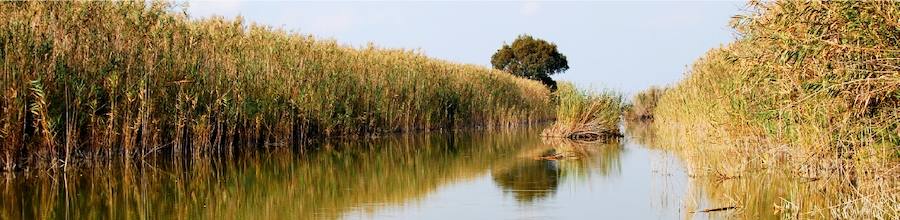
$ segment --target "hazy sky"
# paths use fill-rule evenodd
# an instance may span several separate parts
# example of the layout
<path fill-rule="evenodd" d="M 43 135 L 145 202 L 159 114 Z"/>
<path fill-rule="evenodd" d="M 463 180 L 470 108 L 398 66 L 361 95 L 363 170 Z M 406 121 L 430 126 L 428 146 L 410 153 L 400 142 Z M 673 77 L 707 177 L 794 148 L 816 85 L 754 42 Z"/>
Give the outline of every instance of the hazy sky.
<path fill-rule="evenodd" d="M 552 78 L 572 81 L 583 87 L 610 88 L 630 94 L 650 86 L 671 84 L 681 78 L 687 66 L 709 49 L 734 40 L 734 33 L 728 26 L 729 19 L 744 8 L 743 2 L 655 1 L 649 2 L 329 2 L 258 1 L 244 2 L 217 2 L 189 2 L 188 14 L 193 18 L 219 15 L 231 18 L 239 14 L 249 21 L 315 35 L 321 38 L 332 38 L 343 44 L 358 46 L 371 42 L 383 47 L 418 49 L 430 56 L 460 62 L 490 66 L 490 56 L 505 42 L 510 42 L 521 34 L 527 34 L 556 43 L 569 60 L 570 70 Z"/>

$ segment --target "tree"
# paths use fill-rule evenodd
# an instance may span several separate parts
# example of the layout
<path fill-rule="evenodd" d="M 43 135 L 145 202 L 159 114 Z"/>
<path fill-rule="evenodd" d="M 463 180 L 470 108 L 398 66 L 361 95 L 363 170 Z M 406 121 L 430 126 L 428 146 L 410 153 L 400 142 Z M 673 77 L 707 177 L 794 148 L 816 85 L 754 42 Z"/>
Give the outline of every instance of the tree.
<path fill-rule="evenodd" d="M 552 90 L 556 89 L 556 82 L 549 76 L 554 74 L 561 73 L 569 69 L 568 63 L 566 58 L 563 54 L 559 53 L 555 44 L 527 35 L 520 35 L 511 45 L 505 44 L 491 57 L 491 62 L 494 68 L 508 72 L 514 75 L 540 81 Z"/>

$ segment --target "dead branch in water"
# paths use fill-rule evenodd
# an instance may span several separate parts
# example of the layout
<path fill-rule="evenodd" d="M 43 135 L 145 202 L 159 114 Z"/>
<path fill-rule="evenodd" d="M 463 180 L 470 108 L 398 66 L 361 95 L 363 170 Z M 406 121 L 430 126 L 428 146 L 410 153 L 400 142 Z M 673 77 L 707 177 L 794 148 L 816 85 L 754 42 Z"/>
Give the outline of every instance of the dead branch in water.
<path fill-rule="evenodd" d="M 726 206 L 728 207 L 723 207 L 706 209 L 699 211 L 694 211 L 690 213 L 699 213 L 697 212 L 704 213 L 713 212 L 731 210 L 731 209 L 735 209 L 738 207 L 734 206 Z"/>
<path fill-rule="evenodd" d="M 584 125 L 576 126 L 554 125 L 544 130 L 540 136 L 544 137 L 563 138 L 578 142 L 590 143 L 623 137 L 617 130 L 603 129 L 599 128 L 596 126 L 590 126 Z"/>

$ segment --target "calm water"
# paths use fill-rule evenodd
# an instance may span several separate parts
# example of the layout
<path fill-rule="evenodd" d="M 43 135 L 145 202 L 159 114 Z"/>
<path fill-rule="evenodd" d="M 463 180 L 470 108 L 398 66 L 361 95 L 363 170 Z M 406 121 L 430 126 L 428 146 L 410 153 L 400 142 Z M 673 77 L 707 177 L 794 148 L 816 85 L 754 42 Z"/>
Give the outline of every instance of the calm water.
<path fill-rule="evenodd" d="M 211 219 L 305 219 L 315 218 L 376 219 L 655 219 L 708 218 L 706 213 L 690 213 L 687 208 L 692 210 L 710 208 L 697 192 L 693 192 L 680 162 L 672 154 L 642 146 L 630 137 L 613 143 L 586 145 L 539 139 L 539 129 L 522 129 L 509 132 L 461 132 L 454 134 L 410 135 L 355 142 L 328 143 L 311 153 L 301 154 L 285 149 L 270 150 L 224 160 L 189 163 L 144 163 L 129 165 L 96 165 L 63 175 L 27 174 L 6 175 L 6 181 L 0 183 L 0 219 L 71 218 L 76 219 L 117 218 L 142 219 L 202 218 Z M 545 155 L 566 155 L 570 159 L 554 160 L 537 160 Z"/>

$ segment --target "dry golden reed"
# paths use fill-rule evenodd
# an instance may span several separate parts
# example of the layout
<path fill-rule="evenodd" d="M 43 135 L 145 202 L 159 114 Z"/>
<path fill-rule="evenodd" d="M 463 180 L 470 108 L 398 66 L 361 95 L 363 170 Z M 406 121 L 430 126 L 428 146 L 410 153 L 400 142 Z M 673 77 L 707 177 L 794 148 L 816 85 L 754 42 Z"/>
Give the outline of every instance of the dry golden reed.
<path fill-rule="evenodd" d="M 732 23 L 740 36 L 735 42 L 709 52 L 695 63 L 687 76 L 662 96 L 654 113 L 655 126 L 663 145 L 679 149 L 687 158 L 694 173 L 712 173 L 721 179 L 738 178 L 756 170 L 784 169 L 795 177 L 815 181 L 837 182 L 826 191 L 840 199 L 823 204 L 806 201 L 801 197 L 783 199 L 794 212 L 784 217 L 876 218 L 896 219 L 900 213 L 900 102 L 900 3 L 891 1 L 863 2 L 812 2 L 778 1 L 774 2 L 751 2 L 747 13 L 735 17 Z"/>

